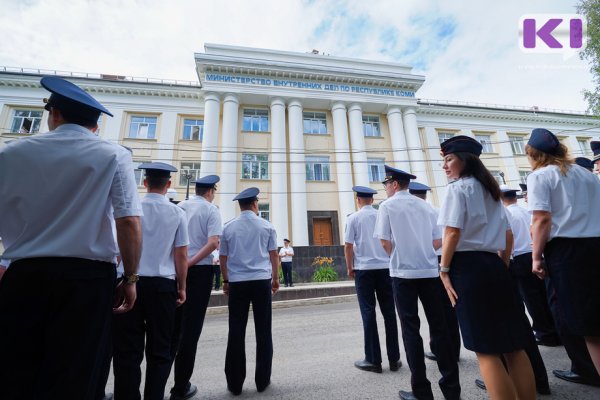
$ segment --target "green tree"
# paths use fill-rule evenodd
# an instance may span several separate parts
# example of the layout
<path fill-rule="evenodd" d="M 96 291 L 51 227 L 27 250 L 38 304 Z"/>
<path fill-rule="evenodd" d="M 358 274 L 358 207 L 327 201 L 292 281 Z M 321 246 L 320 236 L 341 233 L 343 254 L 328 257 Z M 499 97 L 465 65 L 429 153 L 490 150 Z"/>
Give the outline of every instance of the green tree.
<path fill-rule="evenodd" d="M 577 12 L 585 16 L 587 23 L 587 28 L 588 36 L 587 45 L 580 55 L 582 59 L 587 60 L 591 65 L 591 71 L 593 76 L 593 80 L 595 87 L 591 90 L 584 90 L 584 97 L 588 103 L 588 111 L 595 115 L 600 115 L 600 0 L 581 0 L 577 7 Z"/>

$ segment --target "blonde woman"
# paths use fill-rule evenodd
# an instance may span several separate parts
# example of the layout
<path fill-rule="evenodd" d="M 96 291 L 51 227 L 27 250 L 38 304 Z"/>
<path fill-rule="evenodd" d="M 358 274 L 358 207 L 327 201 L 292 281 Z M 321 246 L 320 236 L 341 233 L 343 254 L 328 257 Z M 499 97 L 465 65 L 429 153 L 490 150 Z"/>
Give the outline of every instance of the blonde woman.
<path fill-rule="evenodd" d="M 531 364 L 524 350 L 531 331 L 507 267 L 512 249 L 512 233 L 504 208 L 500 202 L 501 192 L 498 184 L 479 159 L 482 149 L 481 143 L 467 136 L 456 136 L 442 143 L 443 168 L 450 181 L 446 198 L 440 210 L 438 225 L 445 226 L 440 267 L 440 276 L 450 300 L 455 307 L 465 348 L 476 353 L 483 378 L 491 399 L 535 399 L 535 383 Z M 506 360 L 507 371 L 502 362 L 502 357 Z"/>
<path fill-rule="evenodd" d="M 577 335 L 583 336 L 596 369 L 600 374 L 600 270 L 597 259 L 597 250 L 600 246 L 600 181 L 582 167 L 574 164 L 565 146 L 561 144 L 555 135 L 546 129 L 534 129 L 526 147 L 527 156 L 533 171 L 528 177 L 529 210 L 533 212 L 532 225 L 533 251 L 533 272 L 541 278 L 548 274 L 555 287 L 561 320 Z"/>

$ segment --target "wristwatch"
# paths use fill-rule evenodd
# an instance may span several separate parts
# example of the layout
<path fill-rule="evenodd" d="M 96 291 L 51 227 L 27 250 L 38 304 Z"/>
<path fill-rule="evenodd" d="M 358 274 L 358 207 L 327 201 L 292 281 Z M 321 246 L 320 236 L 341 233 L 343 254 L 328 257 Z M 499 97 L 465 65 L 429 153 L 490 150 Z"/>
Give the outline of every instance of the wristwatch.
<path fill-rule="evenodd" d="M 444 273 L 448 273 L 450 272 L 450 268 L 448 267 L 443 267 L 440 263 L 439 266 L 439 271 Z"/>
<path fill-rule="evenodd" d="M 124 282 L 128 284 L 133 284 L 139 281 L 139 276 L 138 274 L 134 274 L 126 275 L 124 273 L 123 278 Z"/>

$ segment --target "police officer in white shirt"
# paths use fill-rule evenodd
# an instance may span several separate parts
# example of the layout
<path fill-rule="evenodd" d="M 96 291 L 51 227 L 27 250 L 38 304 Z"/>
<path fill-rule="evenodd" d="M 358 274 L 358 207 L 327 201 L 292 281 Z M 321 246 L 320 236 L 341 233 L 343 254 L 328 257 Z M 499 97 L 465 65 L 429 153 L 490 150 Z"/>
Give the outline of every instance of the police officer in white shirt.
<path fill-rule="evenodd" d="M 376 297 L 384 320 L 386 336 L 386 346 L 390 370 L 396 371 L 401 367 L 398 336 L 398 332 L 389 266 L 390 259 L 377 239 L 373 237 L 377 211 L 372 207 L 373 196 L 377 191 L 367 187 L 359 186 L 353 186 L 353 191 L 357 193 L 356 200 L 359 210 L 348 217 L 346 225 L 344 239 L 345 243 L 344 251 L 348 275 L 355 280 L 356 291 L 363 323 L 364 337 L 364 359 L 354 363 L 355 367 L 365 371 L 382 373 L 382 359 L 376 317 Z"/>
<path fill-rule="evenodd" d="M 292 262 L 294 254 L 293 248 L 290 246 L 290 242 L 287 238 L 283 240 L 284 246 L 280 249 L 279 254 L 281 260 L 282 270 L 284 281 L 285 287 L 293 287 L 292 276 Z"/>
<path fill-rule="evenodd" d="M 600 246 L 600 207 L 600 184 L 595 177 L 579 166 L 573 164 L 567 149 L 554 134 L 547 130 L 538 128 L 533 130 L 526 149 L 533 172 L 528 176 L 529 200 L 529 210 L 533 212 L 532 226 L 533 248 L 533 272 L 542 277 L 549 273 L 555 289 L 562 323 L 566 324 L 573 333 L 583 336 L 596 369 L 600 374 L 600 290 L 600 269 L 597 262 L 597 250 Z"/>
<path fill-rule="evenodd" d="M 459 399 L 461 390 L 459 380 L 459 372 L 456 358 L 452 350 L 445 318 L 438 274 L 438 260 L 434 250 L 441 245 L 441 235 L 435 219 L 435 213 L 431 207 L 420 199 L 409 194 L 407 190 L 410 182 L 415 176 L 385 165 L 386 177 L 383 183 L 389 199 L 380 205 L 373 236 L 381 240 L 382 246 L 391 257 L 390 270 L 396 307 L 401 321 L 401 327 L 408 365 L 411 371 L 411 380 L 412 392 L 399 391 L 400 399 L 433 399 L 431 384 L 426 375 L 423 342 L 419 332 L 420 322 L 418 311 L 418 302 L 420 299 L 426 314 L 437 358 L 438 367 L 442 376 L 438 383 L 446 399 Z"/>
<path fill-rule="evenodd" d="M 187 298 L 185 305 L 176 311 L 176 327 L 173 350 L 177 352 L 174 365 L 174 385 L 171 391 L 171 400 L 187 399 L 193 396 L 197 391 L 197 387 L 189 382 L 193 373 L 198 343 L 201 333 L 212 289 L 213 275 L 213 252 L 219 244 L 219 238 L 222 232 L 222 224 L 219 210 L 213 203 L 217 189 L 216 185 L 220 179 L 217 175 L 208 175 L 196 180 L 195 185 L 196 197 L 183 201 L 178 204 L 185 212 L 187 218 L 190 243 L 188 251 Z"/>
<path fill-rule="evenodd" d="M 258 392 L 264 391 L 270 384 L 273 350 L 271 327 L 272 319 L 272 295 L 279 290 L 278 273 L 278 259 L 276 235 L 275 229 L 269 222 L 258 216 L 258 199 L 259 189 L 251 187 L 238 194 L 233 200 L 239 202 L 241 214 L 224 226 L 220 247 L 220 262 L 223 279 L 223 292 L 229 296 L 228 306 L 229 312 L 229 331 L 225 363 L 225 371 L 228 390 L 235 395 L 241 394 L 246 374 L 245 335 L 250 303 L 252 306 L 257 344 L 256 355 L 255 382 Z"/>
<path fill-rule="evenodd" d="M 174 166 L 160 162 L 141 164 L 138 168 L 146 171 L 144 183 L 148 192 L 141 202 L 144 214 L 142 221 L 143 245 L 139 269 L 138 298 L 131 312 L 115 316 L 113 323 L 113 349 L 114 395 L 116 399 L 140 399 L 141 371 L 140 366 L 145 354 L 146 362 L 146 375 L 143 399 L 162 400 L 172 361 L 171 349 L 176 307 L 182 305 L 186 299 L 187 252 L 188 239 L 187 222 L 184 211 L 168 200 L 166 194 L 171 182 L 169 173 L 178 171 Z"/>
<path fill-rule="evenodd" d="M 440 283 L 440 290 L 443 294 L 444 311 L 452 350 L 457 362 L 460 356 L 461 343 L 459 327 L 455 309 L 450 302 L 443 286 Z M 408 189 L 410 194 L 426 201 L 427 197 L 427 192 L 432 189 L 428 186 L 415 181 L 410 181 Z M 425 352 L 425 357 L 433 361 L 437 361 L 437 357 L 435 355 L 435 344 L 430 341 L 431 352 Z M 439 210 L 435 208 L 428 203 L 425 203 L 431 207 L 435 214 L 436 224 L 439 214 Z M 436 250 L 436 254 L 438 258 L 438 262 L 441 261 L 441 247 Z M 442 235 L 442 227 L 438 226 L 440 238 Z M 430 337 L 432 336 L 430 332 Z"/>
<path fill-rule="evenodd" d="M 61 78 L 53 76 L 41 78 L 41 85 L 52 93 L 46 104 L 50 132 L 13 141 L 0 151 L 0 232 L 5 250 L 3 257 L 12 261 L 0 283 L 0 399 L 27 398 L 95 399 L 102 390 L 100 365 L 109 351 L 110 325 L 116 274 L 114 259 L 117 251 L 111 230 L 111 218 L 115 217 L 118 241 L 128 282 L 118 287 L 118 305 L 114 312 L 121 313 L 130 310 L 136 299 L 136 276 L 141 246 L 141 210 L 130 152 L 118 145 L 104 140 L 95 134 L 100 113 L 112 114 L 81 88 Z"/>

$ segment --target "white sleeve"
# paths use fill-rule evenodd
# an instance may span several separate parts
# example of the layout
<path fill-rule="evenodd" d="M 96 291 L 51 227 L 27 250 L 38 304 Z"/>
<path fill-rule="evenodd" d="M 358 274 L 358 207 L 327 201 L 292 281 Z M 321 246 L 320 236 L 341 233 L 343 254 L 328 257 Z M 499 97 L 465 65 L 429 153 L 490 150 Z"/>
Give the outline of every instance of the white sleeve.
<path fill-rule="evenodd" d="M 389 215 L 389 211 L 388 211 L 385 203 L 381 204 L 377 214 L 373 237 L 378 239 L 391 240 L 392 235 L 391 226 Z"/>
<path fill-rule="evenodd" d="M 448 188 L 446 198 L 441 208 L 437 223 L 437 224 L 445 227 L 446 226 L 463 229 L 465 224 L 466 208 L 466 200 L 464 194 L 456 187 L 450 185 Z"/>
<path fill-rule="evenodd" d="M 552 209 L 551 204 L 550 188 L 546 179 L 544 179 L 544 174 L 532 173 L 527 178 L 527 183 L 528 207 L 530 211 L 544 211 L 551 212 Z"/>

